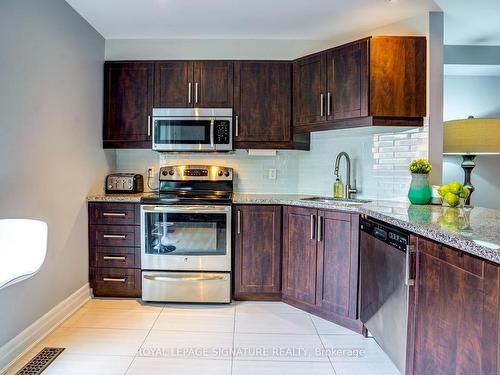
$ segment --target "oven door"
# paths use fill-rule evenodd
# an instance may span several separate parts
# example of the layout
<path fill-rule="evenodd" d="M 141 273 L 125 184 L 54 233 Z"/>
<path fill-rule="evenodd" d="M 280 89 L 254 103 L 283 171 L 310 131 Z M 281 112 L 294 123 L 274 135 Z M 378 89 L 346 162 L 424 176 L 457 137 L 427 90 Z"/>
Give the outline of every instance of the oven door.
<path fill-rule="evenodd" d="M 203 205 L 177 206 L 156 206 L 142 205 L 141 210 L 141 264 L 143 270 L 186 271 L 231 271 L 231 206 L 207 206 Z"/>

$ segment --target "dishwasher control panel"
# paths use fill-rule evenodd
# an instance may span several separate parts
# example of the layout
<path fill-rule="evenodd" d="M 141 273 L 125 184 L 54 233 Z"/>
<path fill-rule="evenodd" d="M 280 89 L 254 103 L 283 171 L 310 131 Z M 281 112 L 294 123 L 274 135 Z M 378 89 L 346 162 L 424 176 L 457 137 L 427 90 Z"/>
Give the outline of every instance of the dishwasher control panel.
<path fill-rule="evenodd" d="M 360 224 L 360 229 L 365 232 L 371 235 L 379 240 L 384 242 L 394 247 L 403 251 L 406 251 L 407 247 L 409 244 L 409 235 L 393 227 L 371 220 L 361 219 Z"/>

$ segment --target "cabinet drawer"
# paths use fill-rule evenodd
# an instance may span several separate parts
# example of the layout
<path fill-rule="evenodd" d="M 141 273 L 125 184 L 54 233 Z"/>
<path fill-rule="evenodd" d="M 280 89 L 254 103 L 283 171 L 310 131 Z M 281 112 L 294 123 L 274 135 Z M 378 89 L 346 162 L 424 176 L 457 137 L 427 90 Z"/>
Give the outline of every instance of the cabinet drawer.
<path fill-rule="evenodd" d="M 141 271 L 138 269 L 112 268 L 94 268 L 95 281 L 93 287 L 94 296 L 123 297 L 139 297 L 141 289 Z"/>
<path fill-rule="evenodd" d="M 89 224 L 101 224 L 124 225 L 140 225 L 140 219 L 138 205 L 129 203 L 101 203 L 89 202 Z"/>
<path fill-rule="evenodd" d="M 136 260 L 136 255 L 133 253 L 121 254 L 117 252 L 111 251 L 107 251 L 105 252 L 100 252 L 96 253 L 95 260 L 95 266 L 98 267 L 131 268 L 136 268 L 140 267 L 140 261 L 138 266 Z"/>
<path fill-rule="evenodd" d="M 140 246 L 140 226 L 126 226 L 104 225 L 90 225 L 91 246 L 129 247 Z"/>

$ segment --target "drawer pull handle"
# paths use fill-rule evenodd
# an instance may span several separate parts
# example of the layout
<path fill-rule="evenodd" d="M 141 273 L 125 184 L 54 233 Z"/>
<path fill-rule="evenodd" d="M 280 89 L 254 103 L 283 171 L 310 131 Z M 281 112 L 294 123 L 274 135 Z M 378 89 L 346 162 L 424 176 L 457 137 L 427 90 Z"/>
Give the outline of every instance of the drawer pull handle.
<path fill-rule="evenodd" d="M 106 282 L 123 282 L 123 283 L 127 280 L 124 278 L 103 278 L 103 281 Z"/>
<path fill-rule="evenodd" d="M 145 274 L 144 279 L 154 281 L 176 281 L 174 282 L 183 281 L 210 281 L 223 280 L 227 279 L 227 276 L 209 276 L 203 277 L 181 276 L 154 276 L 146 275 Z"/>
<path fill-rule="evenodd" d="M 103 238 L 112 239 L 126 239 L 126 235 L 119 235 L 109 234 L 105 234 L 104 233 Z"/>
<path fill-rule="evenodd" d="M 108 217 L 125 217 L 126 215 L 126 213 L 113 213 L 105 212 L 104 211 L 103 216 Z"/>
<path fill-rule="evenodd" d="M 126 259 L 126 257 L 124 256 L 103 256 L 103 259 L 106 260 L 121 260 L 125 261 Z"/>

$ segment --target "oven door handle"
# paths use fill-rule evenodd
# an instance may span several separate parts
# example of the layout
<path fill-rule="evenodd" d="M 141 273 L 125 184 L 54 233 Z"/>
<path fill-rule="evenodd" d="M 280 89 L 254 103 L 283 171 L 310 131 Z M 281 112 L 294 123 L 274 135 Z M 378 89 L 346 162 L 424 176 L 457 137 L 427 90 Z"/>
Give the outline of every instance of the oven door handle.
<path fill-rule="evenodd" d="M 173 282 L 188 281 L 212 281 L 223 280 L 227 279 L 227 275 L 202 276 L 201 277 L 187 276 L 182 275 L 174 276 L 161 276 L 143 275 L 144 279 L 152 281 L 164 281 L 168 282 L 175 281 Z"/>
<path fill-rule="evenodd" d="M 215 147 L 214 142 L 214 131 L 215 121 L 213 117 L 210 122 L 210 145 L 213 149 Z"/>
<path fill-rule="evenodd" d="M 230 206 L 211 206 L 207 205 L 205 206 L 142 206 L 142 210 L 145 212 L 155 212 L 172 213 L 187 212 L 185 211 L 196 213 L 224 212 L 226 213 L 230 212 L 231 208 Z"/>

